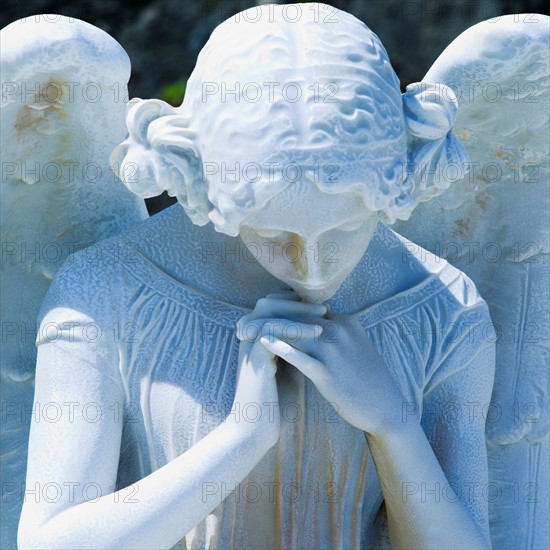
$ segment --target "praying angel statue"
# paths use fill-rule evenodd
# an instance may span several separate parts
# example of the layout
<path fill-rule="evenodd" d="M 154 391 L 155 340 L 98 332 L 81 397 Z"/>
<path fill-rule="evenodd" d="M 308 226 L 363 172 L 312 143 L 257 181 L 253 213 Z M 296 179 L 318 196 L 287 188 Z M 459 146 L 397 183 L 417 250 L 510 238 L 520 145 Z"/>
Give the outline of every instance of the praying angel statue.
<path fill-rule="evenodd" d="M 2 548 L 197 548 L 288 549 L 355 548 L 547 548 L 549 544 L 548 323 L 548 229 L 549 19 L 535 14 L 503 16 L 470 27 L 444 50 L 423 79 L 402 89 L 382 43 L 362 21 L 327 4 L 263 5 L 237 14 L 216 27 L 198 57 L 180 108 L 158 100 L 124 99 L 131 63 L 122 47 L 104 32 L 80 20 L 47 14 L 16 22 L 2 30 L 2 367 Z M 149 218 L 143 200 L 167 192 L 178 203 Z"/>

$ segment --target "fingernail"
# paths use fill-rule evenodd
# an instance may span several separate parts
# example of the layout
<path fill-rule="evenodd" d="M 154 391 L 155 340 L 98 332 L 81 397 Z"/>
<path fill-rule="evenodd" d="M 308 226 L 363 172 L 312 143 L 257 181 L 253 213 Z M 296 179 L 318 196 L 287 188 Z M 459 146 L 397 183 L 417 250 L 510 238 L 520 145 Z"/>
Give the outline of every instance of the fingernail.
<path fill-rule="evenodd" d="M 284 353 L 284 350 L 278 350 L 279 346 L 275 345 L 282 342 L 274 337 L 271 341 L 268 336 L 263 336 L 260 338 L 260 342 L 266 347 L 271 350 L 275 348 L 277 352 L 277 354 Z"/>

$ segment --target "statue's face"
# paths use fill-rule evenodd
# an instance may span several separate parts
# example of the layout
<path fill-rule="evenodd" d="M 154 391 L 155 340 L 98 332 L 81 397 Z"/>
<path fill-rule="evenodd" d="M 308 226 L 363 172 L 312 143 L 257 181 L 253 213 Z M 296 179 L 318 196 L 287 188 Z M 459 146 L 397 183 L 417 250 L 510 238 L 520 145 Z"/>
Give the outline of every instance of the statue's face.
<path fill-rule="evenodd" d="M 323 302 L 332 297 L 365 253 L 378 222 L 378 214 L 367 209 L 357 194 L 348 193 L 330 194 L 321 192 L 313 183 L 305 181 L 290 185 L 281 193 L 270 200 L 265 207 L 245 218 L 240 227 L 240 237 L 252 254 L 267 271 L 290 286 L 304 299 L 311 302 Z"/>

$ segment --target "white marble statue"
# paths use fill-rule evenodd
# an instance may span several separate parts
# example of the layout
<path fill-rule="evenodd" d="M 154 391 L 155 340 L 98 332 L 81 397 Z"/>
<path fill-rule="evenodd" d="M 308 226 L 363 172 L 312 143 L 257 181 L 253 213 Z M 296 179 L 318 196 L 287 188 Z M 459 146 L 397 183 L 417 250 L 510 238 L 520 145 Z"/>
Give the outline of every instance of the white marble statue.
<path fill-rule="evenodd" d="M 93 261 L 85 249 L 70 256 L 58 272 L 38 315 L 36 386 L 30 429 L 26 492 L 18 533 L 20 548 L 381 548 L 437 548 L 542 547 L 549 531 L 540 518 L 548 511 L 548 494 L 540 490 L 537 503 L 523 504 L 525 483 L 543 484 L 549 472 L 540 467 L 548 446 L 543 333 L 534 353 L 520 344 L 504 350 L 488 308 L 469 278 L 448 262 L 387 228 L 398 219 L 406 234 L 416 232 L 433 250 L 441 239 L 489 239 L 507 246 L 515 230 L 504 218 L 509 208 L 519 239 L 548 235 L 532 219 L 548 215 L 540 194 L 549 173 L 527 195 L 504 184 L 479 192 L 490 180 L 475 180 L 471 159 L 498 158 L 524 166 L 544 163 L 543 125 L 548 124 L 548 17 L 510 16 L 476 25 L 448 47 L 423 81 L 402 92 L 380 40 L 355 17 L 324 4 L 267 5 L 238 14 L 217 27 L 201 52 L 180 109 L 156 100 L 130 102 L 127 111 L 128 136 L 111 154 L 110 163 L 126 186 L 141 198 L 167 191 L 180 203 L 94 246 Z M 487 290 L 492 309 L 525 327 L 527 314 L 542 320 L 548 280 L 534 267 L 535 289 L 522 279 L 526 252 L 513 265 L 471 264 L 476 285 Z M 83 63 L 79 56 L 63 56 L 53 34 L 37 32 L 22 56 L 45 51 L 31 77 L 45 83 Z M 60 18 L 56 30 L 93 59 L 105 58 L 105 72 L 118 69 L 111 42 L 82 22 Z M 520 430 L 488 421 L 497 349 L 495 396 L 502 406 L 536 400 L 539 423 Z M 474 78 L 503 87 L 518 83 L 517 101 L 491 102 L 476 96 L 464 107 L 463 88 Z M 502 478 L 519 486 L 519 503 L 496 502 L 493 491 L 504 490 Z M 448 169 L 468 167 L 476 184 L 452 184 Z M 90 140 L 99 142 L 108 125 L 89 117 Z M 63 73 L 47 60 L 55 55 L 69 60 Z M 15 114 L 9 127 L 13 135 L 26 115 Z M 5 64 L 20 66 L 16 45 Z M 523 101 L 534 83 L 538 102 Z M 23 34 L 22 23 L 2 31 Z M 485 440 L 486 418 L 489 438 L 489 468 Z M 111 207 L 95 197 L 98 211 Z"/>

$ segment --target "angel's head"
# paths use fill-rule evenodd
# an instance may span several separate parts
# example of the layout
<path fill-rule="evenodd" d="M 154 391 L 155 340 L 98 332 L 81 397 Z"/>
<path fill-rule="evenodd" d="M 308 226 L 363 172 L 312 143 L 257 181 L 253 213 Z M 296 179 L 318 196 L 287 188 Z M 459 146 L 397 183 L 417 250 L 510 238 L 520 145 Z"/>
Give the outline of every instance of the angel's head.
<path fill-rule="evenodd" d="M 141 197 L 155 196 L 165 190 L 179 201 L 195 224 L 213 222 L 217 231 L 240 237 L 266 269 L 310 300 L 328 300 L 355 266 L 367 248 L 379 218 L 388 222 L 409 217 L 421 194 L 407 170 L 413 149 L 433 140 L 434 117 L 424 117 L 429 100 L 425 90 L 412 90 L 404 103 L 397 77 L 377 36 L 354 16 L 323 4 L 267 5 L 241 12 L 217 27 L 199 55 L 196 66 L 188 82 L 184 102 L 178 110 L 158 100 L 131 102 L 128 115 L 129 138 L 113 152 L 112 163 L 121 167 L 121 180 Z M 437 139 L 443 143 L 450 134 L 457 102 L 440 103 L 434 127 L 441 127 Z M 430 129 L 429 140 L 413 129 Z"/>

